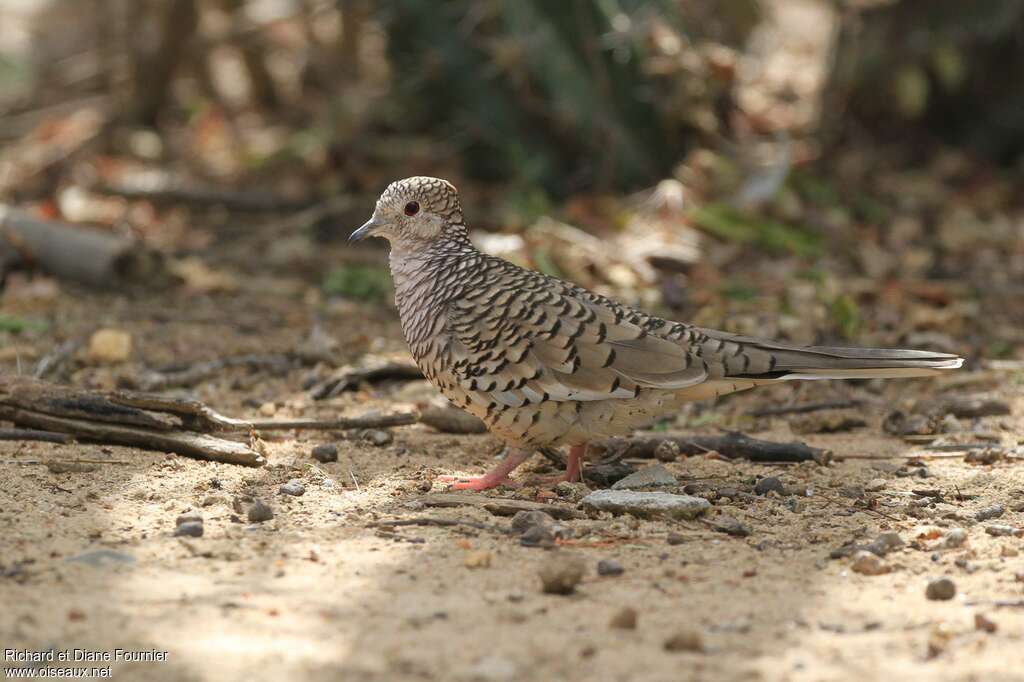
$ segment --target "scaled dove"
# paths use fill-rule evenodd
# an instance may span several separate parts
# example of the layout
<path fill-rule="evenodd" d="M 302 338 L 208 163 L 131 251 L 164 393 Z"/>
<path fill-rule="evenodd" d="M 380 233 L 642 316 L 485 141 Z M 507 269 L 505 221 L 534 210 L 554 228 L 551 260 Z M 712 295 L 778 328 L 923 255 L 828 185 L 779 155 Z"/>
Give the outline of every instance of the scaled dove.
<path fill-rule="evenodd" d="M 470 243 L 457 191 L 448 181 L 429 177 L 413 177 L 391 183 L 380 197 L 370 220 L 351 235 L 352 241 L 376 235 L 390 241 L 390 264 L 402 328 L 413 357 L 427 378 L 454 404 L 481 418 L 511 449 L 502 462 L 481 477 L 454 481 L 454 488 L 482 490 L 511 482 L 507 475 L 539 448 L 567 444 L 570 448 L 564 480 L 578 480 L 587 443 L 593 439 L 621 434 L 678 409 L 683 402 L 711 398 L 765 384 L 796 379 L 832 379 L 923 376 L 962 366 L 962 357 L 929 351 L 803 346 L 732 334 L 661 319 L 569 283 L 480 252 Z"/>

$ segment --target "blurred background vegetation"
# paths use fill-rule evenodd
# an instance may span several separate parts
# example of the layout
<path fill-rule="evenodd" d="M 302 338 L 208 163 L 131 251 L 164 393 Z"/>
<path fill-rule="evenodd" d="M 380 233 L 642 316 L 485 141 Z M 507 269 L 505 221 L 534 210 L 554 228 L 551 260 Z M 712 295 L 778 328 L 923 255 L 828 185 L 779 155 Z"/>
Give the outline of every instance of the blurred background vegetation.
<path fill-rule="evenodd" d="M 955 0 L 548 0 L 449 2 L 418 0 L 4 0 L 0 5 L 0 201 L 34 219 L 91 225 L 160 257 L 83 282 L 130 292 L 172 286 L 212 295 L 241 287 L 257 272 L 317 280 L 311 300 L 388 301 L 380 248 L 348 250 L 340 242 L 368 215 L 375 197 L 391 180 L 415 174 L 441 175 L 458 183 L 479 244 L 487 250 L 684 319 L 802 341 L 852 339 L 1024 359 L 1020 296 L 1024 273 L 1024 3 L 1014 0 L 966 3 Z M 31 252 L 9 226 L 0 259 L 9 307 L 17 289 L 51 276 L 67 287 L 81 286 L 83 278 L 61 271 L 43 251 Z"/>

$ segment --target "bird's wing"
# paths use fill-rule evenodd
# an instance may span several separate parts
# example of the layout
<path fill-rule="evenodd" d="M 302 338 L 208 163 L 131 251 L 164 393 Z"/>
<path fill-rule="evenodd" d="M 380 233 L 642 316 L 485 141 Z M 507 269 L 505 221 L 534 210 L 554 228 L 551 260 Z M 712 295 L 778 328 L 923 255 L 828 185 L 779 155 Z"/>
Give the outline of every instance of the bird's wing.
<path fill-rule="evenodd" d="M 573 295 L 573 291 L 543 277 L 518 286 L 461 298 L 449 308 L 445 347 L 449 373 L 464 390 L 488 394 L 495 403 L 511 407 L 547 401 L 588 401 L 635 398 L 642 389 L 678 390 L 699 383 L 708 376 L 708 366 L 686 345 L 650 333 L 643 327 L 626 319 L 621 307 L 610 305 L 599 297 L 584 299 Z"/>

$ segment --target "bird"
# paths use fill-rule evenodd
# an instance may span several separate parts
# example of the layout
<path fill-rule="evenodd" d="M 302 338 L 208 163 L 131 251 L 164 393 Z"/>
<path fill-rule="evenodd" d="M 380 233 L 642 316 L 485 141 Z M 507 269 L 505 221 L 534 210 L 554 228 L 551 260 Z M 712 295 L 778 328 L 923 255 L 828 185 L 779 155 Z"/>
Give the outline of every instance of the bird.
<path fill-rule="evenodd" d="M 488 429 L 508 446 L 506 457 L 481 477 L 438 477 L 456 489 L 481 490 L 515 484 L 509 474 L 539 449 L 569 445 L 566 472 L 555 480 L 579 481 L 588 442 L 625 433 L 678 410 L 683 403 L 790 380 L 888 378 L 925 376 L 961 367 L 965 359 L 953 354 L 918 350 L 806 346 L 719 331 L 656 317 L 579 286 L 479 251 L 470 240 L 457 189 L 441 178 L 418 176 L 392 182 L 381 195 L 369 220 L 351 234 L 350 241 L 379 236 L 390 242 L 389 264 L 402 331 L 414 359 L 426 378 L 455 405 L 482 419 Z"/>

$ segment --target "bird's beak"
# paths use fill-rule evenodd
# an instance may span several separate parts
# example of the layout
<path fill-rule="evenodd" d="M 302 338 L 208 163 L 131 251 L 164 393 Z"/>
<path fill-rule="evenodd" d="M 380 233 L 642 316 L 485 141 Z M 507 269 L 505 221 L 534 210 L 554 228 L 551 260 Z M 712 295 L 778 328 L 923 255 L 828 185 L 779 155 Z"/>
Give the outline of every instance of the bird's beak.
<path fill-rule="evenodd" d="M 375 236 L 374 231 L 384 224 L 375 217 L 371 217 L 371 219 L 369 220 L 351 234 L 348 241 L 351 242 L 359 241 L 368 237 Z"/>

